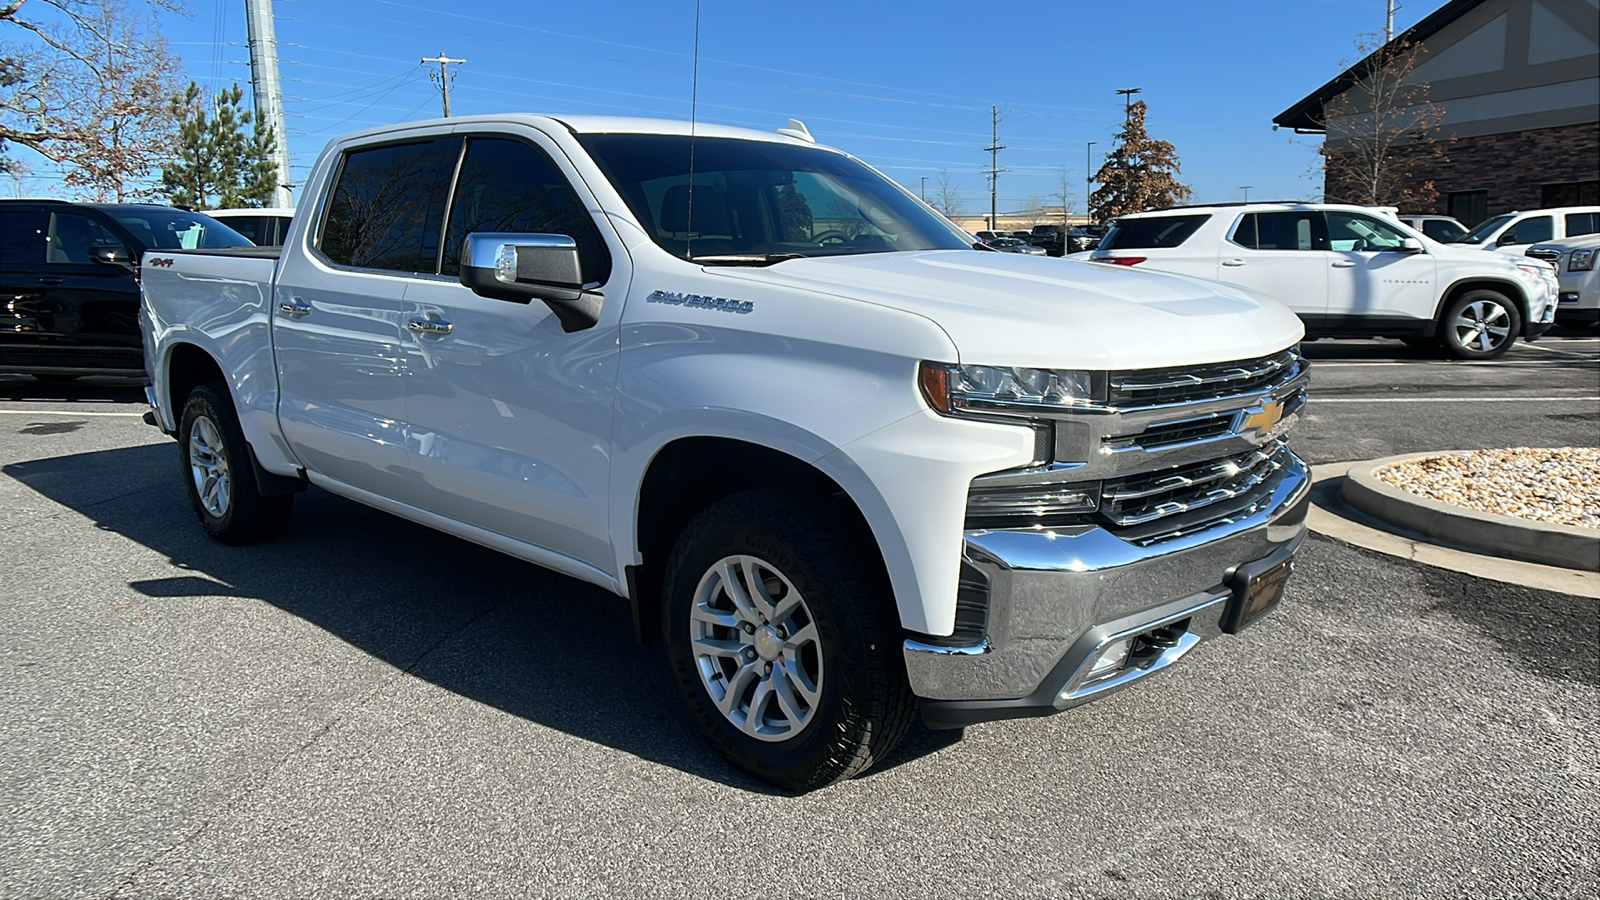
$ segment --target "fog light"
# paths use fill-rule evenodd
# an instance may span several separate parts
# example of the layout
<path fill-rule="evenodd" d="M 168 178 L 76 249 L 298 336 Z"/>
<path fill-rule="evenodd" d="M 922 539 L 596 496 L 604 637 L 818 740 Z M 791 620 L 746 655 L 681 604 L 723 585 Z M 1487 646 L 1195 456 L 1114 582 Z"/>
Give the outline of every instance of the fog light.
<path fill-rule="evenodd" d="M 1115 641 L 1101 649 L 1091 663 L 1084 681 L 1096 681 L 1120 671 L 1128 660 L 1132 642 L 1132 638 Z"/>

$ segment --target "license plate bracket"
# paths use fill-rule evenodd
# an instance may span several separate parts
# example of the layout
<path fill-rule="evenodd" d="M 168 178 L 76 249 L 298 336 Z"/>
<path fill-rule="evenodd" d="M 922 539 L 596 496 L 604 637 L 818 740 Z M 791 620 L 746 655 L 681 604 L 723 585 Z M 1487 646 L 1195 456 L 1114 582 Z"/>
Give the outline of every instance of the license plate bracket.
<path fill-rule="evenodd" d="M 1293 558 L 1278 561 L 1264 560 L 1239 566 L 1227 582 L 1233 593 L 1222 618 L 1221 628 L 1224 633 L 1236 634 L 1271 611 L 1281 602 L 1288 579 L 1293 570 Z"/>

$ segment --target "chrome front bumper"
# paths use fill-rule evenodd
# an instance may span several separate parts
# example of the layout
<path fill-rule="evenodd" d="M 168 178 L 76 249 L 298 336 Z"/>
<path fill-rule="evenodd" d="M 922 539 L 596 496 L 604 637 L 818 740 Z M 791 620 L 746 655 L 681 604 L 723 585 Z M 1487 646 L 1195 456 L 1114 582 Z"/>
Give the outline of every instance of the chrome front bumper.
<path fill-rule="evenodd" d="M 1275 476 L 1267 500 L 1254 512 L 1196 532 L 1140 546 L 1099 527 L 967 532 L 964 559 L 988 579 L 988 605 L 984 639 L 961 647 L 907 639 L 903 651 L 911 688 L 922 700 L 924 720 L 932 727 L 954 727 L 986 720 L 1048 714 L 1095 699 L 1169 667 L 1199 643 L 1221 633 L 1221 621 L 1233 591 L 1227 584 L 1236 569 L 1251 563 L 1288 560 L 1304 539 L 1311 480 L 1305 464 L 1291 454 L 1291 462 Z M 1084 685 L 1085 675 L 1099 649 L 1121 636 L 1163 628 L 1175 639 L 1160 655 L 1111 679 Z"/>

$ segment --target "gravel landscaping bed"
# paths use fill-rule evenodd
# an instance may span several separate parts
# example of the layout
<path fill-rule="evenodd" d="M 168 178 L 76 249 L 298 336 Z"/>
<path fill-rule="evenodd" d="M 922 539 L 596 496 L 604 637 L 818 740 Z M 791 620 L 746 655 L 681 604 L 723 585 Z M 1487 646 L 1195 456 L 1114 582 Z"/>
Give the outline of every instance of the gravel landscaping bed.
<path fill-rule="evenodd" d="M 1600 529 L 1600 449 L 1576 448 L 1517 448 L 1446 453 L 1385 466 L 1374 473 L 1380 480 L 1421 497 L 1478 511 L 1562 525 Z"/>

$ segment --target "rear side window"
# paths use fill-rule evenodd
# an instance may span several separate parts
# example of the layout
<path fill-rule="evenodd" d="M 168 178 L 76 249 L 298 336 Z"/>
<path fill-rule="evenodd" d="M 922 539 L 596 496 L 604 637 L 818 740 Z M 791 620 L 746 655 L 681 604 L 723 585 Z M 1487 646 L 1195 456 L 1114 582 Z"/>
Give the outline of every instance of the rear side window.
<path fill-rule="evenodd" d="M 540 149 L 521 141 L 498 138 L 472 138 L 469 142 L 452 202 L 440 274 L 457 275 L 460 269 L 460 253 L 465 236 L 477 232 L 535 233 L 568 235 L 577 242 L 584 281 L 604 283 L 609 277 L 610 258 L 592 220 L 564 176 Z"/>
<path fill-rule="evenodd" d="M 348 152 L 334 188 L 318 246 L 327 258 L 338 264 L 411 273 L 435 273 L 445 197 L 457 157 L 458 138 L 447 137 L 425 142 L 391 145 Z"/>
<path fill-rule="evenodd" d="M 47 245 L 46 239 L 49 215 L 41 210 L 19 210 L 12 207 L 0 206 L 0 267 L 22 267 L 39 265 L 45 262 Z"/>
<path fill-rule="evenodd" d="M 1442 243 L 1448 243 L 1456 240 L 1467 233 L 1464 228 L 1450 221 L 1438 219 L 1422 220 L 1421 229 L 1426 236 Z"/>
<path fill-rule="evenodd" d="M 1574 213 L 1565 215 L 1566 236 L 1570 237 L 1600 233 L 1600 213 Z"/>
<path fill-rule="evenodd" d="M 1209 214 L 1183 216 L 1169 216 L 1135 219 L 1117 220 L 1102 240 L 1098 250 L 1171 248 L 1179 246 L 1210 218 Z"/>
<path fill-rule="evenodd" d="M 1288 211 L 1251 214 L 1242 217 L 1232 237 L 1233 242 L 1246 248 L 1262 250 L 1316 250 L 1316 241 L 1321 223 L 1321 213 L 1314 211 Z"/>
<path fill-rule="evenodd" d="M 271 220 L 261 216 L 230 216 L 223 220 L 227 225 L 248 238 L 257 245 L 266 246 L 274 244 Z"/>
<path fill-rule="evenodd" d="M 121 248 L 124 244 L 103 227 L 98 221 L 79 213 L 58 213 L 51 213 L 47 234 L 46 262 L 54 264 L 89 264 L 91 260 L 91 248 L 107 246 Z"/>

